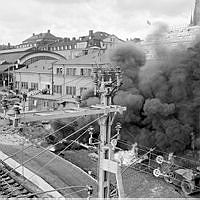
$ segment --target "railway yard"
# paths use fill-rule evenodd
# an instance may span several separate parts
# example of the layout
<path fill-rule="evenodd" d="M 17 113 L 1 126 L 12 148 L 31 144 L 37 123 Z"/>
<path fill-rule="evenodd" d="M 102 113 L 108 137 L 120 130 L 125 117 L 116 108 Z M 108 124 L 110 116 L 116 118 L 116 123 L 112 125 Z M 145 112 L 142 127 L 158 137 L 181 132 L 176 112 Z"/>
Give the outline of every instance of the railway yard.
<path fill-rule="evenodd" d="M 87 189 L 80 188 L 91 184 L 94 190 L 93 197 L 97 197 L 97 182 L 93 179 L 97 177 L 97 160 L 92 157 L 90 151 L 86 150 L 69 150 L 62 153 L 62 157 L 58 156 L 55 157 L 55 154 L 49 151 L 45 151 L 41 155 L 40 152 L 44 151 L 43 148 L 35 145 L 28 148 L 26 148 L 32 144 L 28 140 L 17 134 L 17 130 L 14 134 L 3 126 L 4 131 L 0 135 L 1 138 L 0 151 L 4 152 L 6 155 L 10 156 L 19 163 L 24 162 L 23 166 L 34 172 L 46 181 L 54 188 L 63 188 L 60 192 L 64 197 L 87 198 Z M 179 188 L 166 183 L 163 179 L 154 177 L 153 174 L 134 166 L 135 167 L 129 167 L 123 174 L 123 180 L 126 197 L 134 198 L 163 197 L 179 198 L 185 196 Z M 2 186 L 2 190 L 0 194 L 3 197 L 14 197 L 18 196 L 39 197 L 46 197 L 47 193 L 42 193 L 40 188 L 37 187 L 14 170 L 11 170 L 5 163 L 1 165 L 1 169 L 0 174 L 2 178 L 0 185 Z M 92 171 L 92 177 L 88 176 L 88 171 Z M 24 150 L 22 153 L 22 141 L 26 141 L 23 146 Z M 198 193 L 190 197 L 199 197 Z M 34 157 L 29 163 L 28 160 Z M 69 186 L 78 186 L 73 188 Z M 11 126 L 10 129 L 14 129 Z M 17 155 L 16 152 L 20 152 Z M 49 193 L 50 197 L 51 193 Z"/>

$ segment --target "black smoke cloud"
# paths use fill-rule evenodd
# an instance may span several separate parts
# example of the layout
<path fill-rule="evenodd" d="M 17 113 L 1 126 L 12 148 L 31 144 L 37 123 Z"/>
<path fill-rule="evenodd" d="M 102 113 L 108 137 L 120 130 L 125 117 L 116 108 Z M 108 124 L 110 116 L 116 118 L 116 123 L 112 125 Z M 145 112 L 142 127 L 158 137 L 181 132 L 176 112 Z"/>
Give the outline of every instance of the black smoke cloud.
<path fill-rule="evenodd" d="M 151 44 L 157 58 L 156 62 L 145 62 L 145 56 L 142 50 L 136 46 L 128 44 L 119 47 L 110 54 L 110 58 L 113 63 L 120 66 L 122 70 L 124 83 L 120 90 L 114 98 L 114 103 L 127 106 L 127 110 L 125 114 L 118 119 L 123 123 L 122 135 L 122 139 L 133 142 L 137 141 L 139 144 L 151 147 L 155 146 L 161 150 L 172 152 L 182 152 L 190 146 L 191 133 L 193 132 L 197 135 L 199 131 L 200 96 L 200 42 L 196 41 L 196 43 L 193 47 L 188 49 L 178 48 L 170 48 L 161 44 L 168 30 L 167 26 L 159 23 L 158 26 L 148 39 L 155 42 Z"/>

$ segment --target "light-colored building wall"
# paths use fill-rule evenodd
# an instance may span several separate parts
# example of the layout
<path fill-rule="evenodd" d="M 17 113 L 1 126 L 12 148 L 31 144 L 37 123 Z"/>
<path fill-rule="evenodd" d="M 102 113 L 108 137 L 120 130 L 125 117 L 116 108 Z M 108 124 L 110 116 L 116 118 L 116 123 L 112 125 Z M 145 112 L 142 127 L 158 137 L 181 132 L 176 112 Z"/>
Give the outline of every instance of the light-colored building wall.
<path fill-rule="evenodd" d="M 110 35 L 110 36 L 104 39 L 102 44 L 102 48 L 109 49 L 115 48 L 120 44 L 124 43 L 125 42 L 114 35 Z"/>
<path fill-rule="evenodd" d="M 76 97 L 81 95 L 81 93 L 84 89 L 87 90 L 93 87 L 92 76 L 92 70 L 93 66 L 91 65 L 75 65 L 71 66 L 65 65 L 55 65 L 57 64 L 53 65 L 53 74 L 52 76 L 51 64 L 49 67 L 49 72 L 42 72 L 42 70 L 40 70 L 33 72 L 26 72 L 22 70 L 21 69 L 19 73 L 16 69 L 15 73 L 16 87 L 22 92 L 26 92 L 31 89 L 33 89 L 33 84 L 36 83 L 38 87 L 34 89 L 41 90 L 48 89 L 51 94 L 52 90 L 52 78 L 53 76 L 53 80 L 54 94 L 58 94 L 61 96 L 65 96 L 70 98 L 72 97 Z M 75 69 L 75 71 L 70 71 L 67 69 Z M 74 72 L 70 75 L 69 72 Z"/>
<path fill-rule="evenodd" d="M 193 46 L 196 39 L 199 39 L 200 27 L 200 26 L 186 26 L 182 27 L 170 28 L 170 30 L 162 35 L 161 35 L 158 37 L 152 34 L 153 35 L 149 35 L 147 39 L 141 42 L 141 46 L 144 50 L 145 51 L 147 60 L 154 60 L 158 59 L 156 52 L 157 47 L 160 46 L 165 47 L 169 49 L 178 48 L 185 48 L 185 49 Z"/>

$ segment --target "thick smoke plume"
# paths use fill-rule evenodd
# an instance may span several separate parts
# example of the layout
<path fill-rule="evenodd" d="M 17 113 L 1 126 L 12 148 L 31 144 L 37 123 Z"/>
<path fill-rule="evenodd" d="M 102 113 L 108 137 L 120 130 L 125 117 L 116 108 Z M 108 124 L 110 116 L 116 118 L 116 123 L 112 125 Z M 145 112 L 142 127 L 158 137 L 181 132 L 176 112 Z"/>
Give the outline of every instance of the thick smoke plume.
<path fill-rule="evenodd" d="M 113 100 L 114 104 L 122 105 L 127 107 L 127 111 L 123 115 L 119 115 L 118 119 L 122 124 L 121 139 L 133 143 L 137 142 L 140 146 L 155 147 L 163 151 L 179 153 L 191 147 L 191 135 L 194 133 L 197 137 L 199 133 L 200 115 L 200 42 L 196 41 L 192 48 L 183 48 L 181 45 L 176 48 L 172 48 L 167 44 L 165 45 L 164 38 L 167 34 L 168 28 L 165 24 L 158 24 L 151 35 L 147 38 L 147 42 L 154 41 L 150 44 L 155 54 L 156 60 L 151 62 L 145 59 L 145 54 L 141 47 L 128 43 L 122 45 L 110 52 L 110 60 L 113 64 L 121 67 L 123 79 L 123 83 Z M 98 103 L 100 98 L 94 97 L 93 90 L 83 96 L 83 105 L 87 106 Z M 92 117 L 87 117 L 83 120 L 79 120 L 77 128 L 87 122 L 91 121 Z M 96 137 L 98 137 L 98 131 L 96 131 Z M 97 125 L 94 130 L 98 130 Z M 199 144 L 195 145 L 200 148 Z M 195 140 L 200 142 L 200 139 Z"/>
<path fill-rule="evenodd" d="M 137 142 L 141 145 L 152 147 L 153 145 L 163 151 L 174 152 L 181 152 L 190 147 L 191 139 L 191 134 L 193 131 L 197 137 L 199 130 L 200 100 L 200 43 L 198 42 L 191 48 L 183 50 L 181 47 L 171 49 L 162 44 L 163 38 L 168 30 L 166 25 L 160 24 L 147 39 L 155 42 L 151 44 L 157 58 L 157 62 L 149 62 L 145 63 L 145 56 L 142 50 L 136 46 L 128 44 L 121 46 L 113 51 L 110 55 L 111 61 L 120 66 L 123 73 L 123 85 L 118 93 L 114 98 L 114 103 L 127 106 L 127 111 L 120 119 L 123 124 L 122 135 L 122 139 L 129 141 Z"/>

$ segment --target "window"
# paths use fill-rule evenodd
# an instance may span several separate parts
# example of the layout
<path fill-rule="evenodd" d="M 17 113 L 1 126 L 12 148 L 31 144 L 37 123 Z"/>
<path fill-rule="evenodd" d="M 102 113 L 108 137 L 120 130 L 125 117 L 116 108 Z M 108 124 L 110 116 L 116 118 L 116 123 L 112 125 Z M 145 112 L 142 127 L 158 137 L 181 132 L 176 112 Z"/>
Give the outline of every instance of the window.
<path fill-rule="evenodd" d="M 81 67 L 80 74 L 81 75 L 83 76 L 84 74 L 84 69 L 82 68 Z"/>
<path fill-rule="evenodd" d="M 57 93 L 62 94 L 62 85 L 54 85 L 53 88 L 54 92 Z"/>
<path fill-rule="evenodd" d="M 21 82 L 17 81 L 16 81 L 15 85 L 16 83 L 16 88 L 19 89 L 20 89 L 20 83 Z"/>
<path fill-rule="evenodd" d="M 31 89 L 38 90 L 38 83 L 33 83 L 32 81 L 31 85 Z"/>
<path fill-rule="evenodd" d="M 21 82 L 21 88 L 24 89 L 28 89 L 28 82 Z"/>
<path fill-rule="evenodd" d="M 88 89 L 84 87 L 80 87 L 80 95 L 81 95 Z"/>
<path fill-rule="evenodd" d="M 75 76 L 76 74 L 76 68 L 66 68 L 66 75 L 71 75 Z"/>
<path fill-rule="evenodd" d="M 80 73 L 80 75 L 85 76 L 91 76 L 92 70 L 87 68 L 81 68 Z"/>
<path fill-rule="evenodd" d="M 57 67 L 56 72 L 56 74 L 61 75 L 62 75 L 63 68 L 61 67 Z"/>
<path fill-rule="evenodd" d="M 66 93 L 67 95 L 71 95 L 75 96 L 76 94 L 76 87 L 70 86 L 66 86 Z"/>

